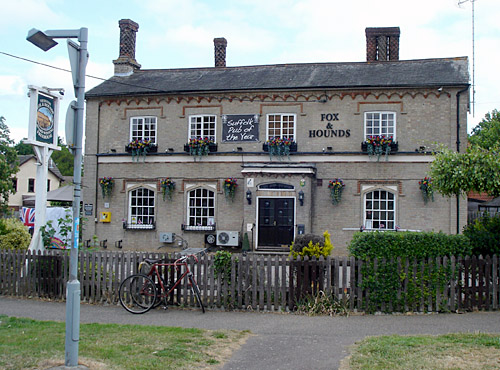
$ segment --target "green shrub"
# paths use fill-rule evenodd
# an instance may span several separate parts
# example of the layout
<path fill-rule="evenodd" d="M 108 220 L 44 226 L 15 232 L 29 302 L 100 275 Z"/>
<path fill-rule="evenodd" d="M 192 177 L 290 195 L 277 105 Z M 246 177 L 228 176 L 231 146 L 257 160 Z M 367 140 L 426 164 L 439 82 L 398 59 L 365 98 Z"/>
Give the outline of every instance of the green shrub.
<path fill-rule="evenodd" d="M 290 255 L 295 259 L 300 256 L 302 257 L 306 256 L 311 257 L 315 257 L 319 258 L 321 256 L 325 257 L 329 256 L 334 247 L 331 242 L 330 235 L 327 230 L 323 234 L 323 238 L 317 235 L 313 234 L 306 234 L 297 236 L 290 246 Z"/>
<path fill-rule="evenodd" d="M 500 214 L 492 217 L 486 212 L 482 217 L 476 220 L 471 224 L 465 226 L 463 232 L 464 235 L 468 237 L 472 246 L 472 254 L 485 256 L 487 255 L 500 254 Z"/>
<path fill-rule="evenodd" d="M 31 237 L 27 229 L 20 220 L 13 218 L 8 219 L 2 219 L 1 222 L 4 225 L 0 229 L 4 233 L 0 237 L 0 249 L 13 249 L 24 250 L 28 249 L 29 245 L 31 241 Z"/>
<path fill-rule="evenodd" d="M 362 268 L 362 288 L 369 292 L 369 300 L 365 302 L 365 309 L 369 312 L 381 310 L 384 304 L 387 312 L 391 301 L 393 311 L 402 311 L 406 305 L 411 310 L 419 310 L 421 301 L 425 302 L 424 309 L 427 309 L 429 300 L 436 304 L 435 300 L 438 292 L 442 295 L 453 276 L 450 261 L 447 265 L 436 264 L 436 257 L 449 256 L 470 255 L 472 250 L 469 239 L 463 235 L 448 235 L 441 232 L 437 233 L 429 232 L 371 232 L 369 233 L 356 233 L 353 238 L 348 248 L 351 255 L 366 261 Z M 410 268 L 407 275 L 405 272 L 404 265 L 408 262 Z M 417 268 L 413 274 L 413 264 Z M 375 266 L 374 258 L 379 260 Z M 438 307 L 440 311 L 445 307 Z"/>
<path fill-rule="evenodd" d="M 359 232 L 354 234 L 348 249 L 352 256 L 363 259 L 382 258 L 413 257 L 418 259 L 430 257 L 447 256 L 470 255 L 472 251 L 472 247 L 468 237 L 461 235 L 450 235 L 442 233 L 426 232 Z"/>

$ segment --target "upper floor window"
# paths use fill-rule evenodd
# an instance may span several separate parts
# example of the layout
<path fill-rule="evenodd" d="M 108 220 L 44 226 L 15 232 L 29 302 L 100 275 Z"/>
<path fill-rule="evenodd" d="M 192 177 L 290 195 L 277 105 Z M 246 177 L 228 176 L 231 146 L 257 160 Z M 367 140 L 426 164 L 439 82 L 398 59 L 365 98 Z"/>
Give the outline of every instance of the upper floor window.
<path fill-rule="evenodd" d="M 155 220 L 155 193 L 154 191 L 144 187 L 140 187 L 135 189 L 134 189 L 129 192 L 129 204 L 128 223 L 134 225 L 153 225 Z"/>
<path fill-rule="evenodd" d="M 17 178 L 12 178 L 12 185 L 15 193 L 16 191 L 17 193 Z"/>
<path fill-rule="evenodd" d="M 210 226 L 215 224 L 215 192 L 204 188 L 197 188 L 188 192 L 188 226 Z"/>
<path fill-rule="evenodd" d="M 364 227 L 367 229 L 394 230 L 396 225 L 395 222 L 395 197 L 393 193 L 383 190 L 375 190 L 366 193 L 364 197 Z"/>
<path fill-rule="evenodd" d="M 145 117 L 132 117 L 130 127 L 130 141 L 137 140 L 150 140 L 154 144 L 156 144 L 157 128 L 157 118 L 152 116 L 147 116 Z"/>
<path fill-rule="evenodd" d="M 208 138 L 215 143 L 216 135 L 216 115 L 194 115 L 189 117 L 189 139 L 198 138 Z"/>
<path fill-rule="evenodd" d="M 379 136 L 392 137 L 395 142 L 396 140 L 396 114 L 393 112 L 365 112 L 365 132 L 364 136 L 365 140 L 371 136 Z"/>
<path fill-rule="evenodd" d="M 50 191 L 50 181 L 52 180 L 48 179 L 47 180 L 47 191 Z"/>
<path fill-rule="evenodd" d="M 295 141 L 296 121 L 296 114 L 267 114 L 267 127 L 266 140 L 269 140 L 275 137 L 283 138 L 287 138 Z"/>
<path fill-rule="evenodd" d="M 29 178 L 28 181 L 28 192 L 30 193 L 34 193 L 35 191 L 35 179 L 31 178 Z"/>

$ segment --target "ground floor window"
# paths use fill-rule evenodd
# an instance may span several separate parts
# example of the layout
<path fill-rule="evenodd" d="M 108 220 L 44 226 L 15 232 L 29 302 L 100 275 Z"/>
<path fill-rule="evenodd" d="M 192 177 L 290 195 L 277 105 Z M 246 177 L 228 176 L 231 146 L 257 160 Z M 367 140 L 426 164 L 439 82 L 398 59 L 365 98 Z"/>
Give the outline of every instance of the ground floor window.
<path fill-rule="evenodd" d="M 129 224 L 136 225 L 153 225 L 155 222 L 155 192 L 147 188 L 139 187 L 129 192 Z"/>
<path fill-rule="evenodd" d="M 364 197 L 364 227 L 367 229 L 378 229 L 395 230 L 395 197 L 393 193 L 383 190 L 372 190 L 374 191 L 367 192 Z"/>
<path fill-rule="evenodd" d="M 204 188 L 198 188 L 188 192 L 188 226 L 211 226 L 215 224 L 215 192 Z"/>

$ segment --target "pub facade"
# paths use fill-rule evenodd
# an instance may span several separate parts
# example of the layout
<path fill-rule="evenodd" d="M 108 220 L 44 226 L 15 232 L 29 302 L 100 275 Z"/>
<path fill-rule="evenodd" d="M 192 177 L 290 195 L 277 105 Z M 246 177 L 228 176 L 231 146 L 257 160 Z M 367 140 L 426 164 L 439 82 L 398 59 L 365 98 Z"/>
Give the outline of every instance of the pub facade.
<path fill-rule="evenodd" d="M 351 63 L 319 63 L 226 67 L 226 39 L 214 38 L 215 67 L 154 70 L 142 69 L 135 57 L 135 43 L 138 24 L 130 20 L 120 20 L 120 56 L 114 61 L 115 75 L 87 93 L 84 185 L 83 189 L 84 211 L 88 220 L 83 231 L 84 240 L 91 240 L 94 235 L 107 246 L 133 250 L 153 251 L 160 247 L 175 249 L 181 246 L 199 247 L 213 245 L 239 248 L 247 241 L 251 250 L 261 252 L 284 252 L 297 235 L 305 233 L 322 234 L 326 229 L 331 235 L 335 255 L 347 255 L 347 246 L 355 231 L 413 230 L 458 233 L 466 222 L 467 206 L 465 199 L 446 198 L 434 193 L 433 199 L 424 199 L 420 183 L 427 175 L 437 143 L 462 151 L 466 148 L 469 77 L 467 57 L 399 61 L 399 28 L 366 28 L 367 61 Z"/>

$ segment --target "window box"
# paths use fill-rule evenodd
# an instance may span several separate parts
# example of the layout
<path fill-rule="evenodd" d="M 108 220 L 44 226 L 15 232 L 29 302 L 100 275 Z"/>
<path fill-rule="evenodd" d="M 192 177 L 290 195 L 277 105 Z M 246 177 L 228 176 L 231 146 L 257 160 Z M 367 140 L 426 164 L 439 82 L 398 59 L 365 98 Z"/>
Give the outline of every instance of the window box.
<path fill-rule="evenodd" d="M 182 230 L 187 231 L 215 231 L 216 229 L 216 224 L 203 226 L 198 225 L 194 226 L 182 224 L 181 227 Z"/>
<path fill-rule="evenodd" d="M 150 144 L 148 147 L 147 153 L 155 153 L 158 151 L 158 147 L 157 144 Z M 130 153 L 132 153 L 132 149 L 133 150 L 130 144 L 129 144 L 125 146 L 125 152 Z"/>
<path fill-rule="evenodd" d="M 391 152 L 392 153 L 398 152 L 398 142 L 393 142 L 390 144 Z M 361 145 L 361 148 L 362 152 L 368 152 L 368 143 L 367 145 L 366 141 L 363 141 Z"/>
<path fill-rule="evenodd" d="M 123 229 L 128 230 L 154 230 L 156 229 L 156 225 L 155 223 L 149 224 L 132 224 L 124 222 L 123 225 Z"/>
<path fill-rule="evenodd" d="M 210 153 L 217 152 L 217 144 L 215 143 L 210 143 L 209 145 L 208 143 L 209 151 Z M 184 150 L 186 153 L 190 153 L 189 143 L 184 145 Z"/>
<path fill-rule="evenodd" d="M 297 144 L 298 143 L 294 142 L 290 145 L 290 152 L 297 152 Z M 263 151 L 265 152 L 269 152 L 269 144 L 267 143 L 263 143 Z"/>

